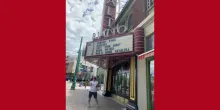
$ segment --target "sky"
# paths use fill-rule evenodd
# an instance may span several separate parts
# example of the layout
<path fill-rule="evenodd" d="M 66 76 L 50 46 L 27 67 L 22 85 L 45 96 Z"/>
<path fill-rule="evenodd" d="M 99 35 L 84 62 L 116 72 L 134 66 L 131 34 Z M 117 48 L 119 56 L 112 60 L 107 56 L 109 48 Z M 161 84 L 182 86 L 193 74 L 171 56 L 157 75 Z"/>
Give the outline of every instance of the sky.
<path fill-rule="evenodd" d="M 82 36 L 83 38 L 83 40 L 82 49 L 85 45 L 85 43 L 92 40 L 92 34 L 95 33 L 99 32 L 101 30 L 102 12 L 103 8 L 103 4 L 104 0 L 66 0 L 66 56 L 71 56 L 76 55 L 80 45 L 80 40 Z M 122 8 L 128 0 L 120 0 L 121 6 Z"/>

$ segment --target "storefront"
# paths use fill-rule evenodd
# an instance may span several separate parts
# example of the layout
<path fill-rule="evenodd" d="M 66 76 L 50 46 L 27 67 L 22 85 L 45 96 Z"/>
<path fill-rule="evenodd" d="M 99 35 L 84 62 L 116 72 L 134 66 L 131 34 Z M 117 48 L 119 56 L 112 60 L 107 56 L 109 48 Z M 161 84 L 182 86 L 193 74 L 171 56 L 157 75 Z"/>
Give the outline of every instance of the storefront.
<path fill-rule="evenodd" d="M 105 96 L 112 97 L 116 101 L 126 106 L 127 110 L 138 110 L 137 103 L 137 98 L 138 100 L 137 93 L 137 65 L 138 55 L 144 52 L 144 30 L 140 28 L 134 29 L 144 18 L 144 13 L 139 5 L 144 3 L 144 0 L 129 0 L 125 5 L 116 18 L 115 14 L 117 13 L 116 8 L 117 0 L 105 0 L 104 3 L 103 17 L 102 26 L 101 32 L 95 33 L 93 35 L 93 41 L 87 42 L 85 52 L 85 58 L 87 61 L 97 65 L 104 69 L 105 69 L 104 76 L 104 90 L 103 95 Z"/>
<path fill-rule="evenodd" d="M 124 105 L 128 104 L 128 102 L 131 102 L 136 103 L 136 72 L 135 65 L 136 67 L 136 61 L 137 57 L 136 56 L 137 46 L 134 41 L 139 41 L 135 38 L 139 38 L 133 33 L 125 33 L 127 34 L 116 35 L 107 39 L 100 40 L 91 42 L 87 42 L 85 57 L 88 61 L 95 63 L 106 71 L 106 74 L 104 71 L 104 90 L 105 90 L 102 95 L 111 97 L 116 101 Z"/>
<path fill-rule="evenodd" d="M 131 63 L 131 58 L 129 57 L 128 56 L 126 60 L 122 60 L 117 63 L 111 67 L 112 74 L 111 79 L 112 83 L 111 84 L 111 95 L 114 99 L 116 101 L 119 103 L 123 104 L 123 105 L 127 104 L 130 99 L 130 94 L 131 94 L 130 90 L 133 90 L 129 88 L 131 87 L 130 84 L 131 80 L 130 76 L 131 71 L 130 67 L 131 65 L 130 61 Z"/>
<path fill-rule="evenodd" d="M 146 52 L 138 56 L 138 89 L 138 105 L 139 109 L 150 110 L 155 110 L 153 109 L 154 107 L 154 50 L 152 50 L 147 52 Z"/>

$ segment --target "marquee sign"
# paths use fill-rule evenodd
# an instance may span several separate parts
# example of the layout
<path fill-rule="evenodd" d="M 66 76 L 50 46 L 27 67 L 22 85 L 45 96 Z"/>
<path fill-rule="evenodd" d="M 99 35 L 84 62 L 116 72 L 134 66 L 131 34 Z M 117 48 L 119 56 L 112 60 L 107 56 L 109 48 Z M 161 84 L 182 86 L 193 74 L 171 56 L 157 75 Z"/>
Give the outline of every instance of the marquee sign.
<path fill-rule="evenodd" d="M 120 37 L 112 38 L 105 40 L 93 42 L 88 42 L 86 46 L 86 55 L 84 56 L 89 56 L 102 55 L 118 53 L 131 52 L 133 51 L 133 34 L 129 34 L 131 35 L 125 35 Z"/>

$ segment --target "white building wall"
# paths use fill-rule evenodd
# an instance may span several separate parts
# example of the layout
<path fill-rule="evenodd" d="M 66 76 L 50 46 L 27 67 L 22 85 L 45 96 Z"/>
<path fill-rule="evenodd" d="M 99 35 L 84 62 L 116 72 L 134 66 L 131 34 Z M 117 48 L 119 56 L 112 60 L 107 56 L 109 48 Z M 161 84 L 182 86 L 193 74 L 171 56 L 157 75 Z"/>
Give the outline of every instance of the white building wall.
<path fill-rule="evenodd" d="M 154 21 L 151 21 L 151 23 L 147 25 L 144 26 L 145 37 L 149 35 L 154 32 Z"/>
<path fill-rule="evenodd" d="M 93 72 L 91 72 L 91 76 L 94 75 L 92 76 L 96 76 L 97 72 L 98 66 L 95 65 L 86 61 L 85 61 L 83 57 L 81 57 L 81 62 L 82 64 L 87 66 L 88 67 L 93 67 Z"/>
<path fill-rule="evenodd" d="M 138 90 L 137 94 L 138 96 L 138 104 L 139 110 L 147 110 L 147 96 L 146 92 L 147 94 L 146 87 L 146 63 L 144 58 L 143 60 L 139 60 L 138 63 L 137 68 L 138 66 L 137 70 L 138 68 L 138 74 L 137 79 L 138 77 L 137 81 L 138 85 L 137 83 L 138 86 L 137 88 Z"/>
<path fill-rule="evenodd" d="M 69 64 L 66 71 L 68 73 L 74 73 L 74 71 L 73 71 L 75 67 L 74 67 L 76 62 L 75 57 L 76 56 L 68 56 L 70 57 L 66 58 L 66 63 L 70 63 Z"/>
<path fill-rule="evenodd" d="M 95 65 L 91 63 L 85 61 L 83 56 L 82 58 L 81 56 L 80 63 L 81 61 L 82 65 L 86 65 L 88 67 L 93 67 L 93 72 L 91 72 L 91 76 L 94 75 L 92 76 L 96 76 L 97 72 L 98 66 Z M 75 63 L 71 66 L 73 66 L 72 69 L 72 73 L 76 72 L 75 71 L 76 66 L 77 62 L 77 57 L 73 57 L 72 56 L 71 61 Z"/>

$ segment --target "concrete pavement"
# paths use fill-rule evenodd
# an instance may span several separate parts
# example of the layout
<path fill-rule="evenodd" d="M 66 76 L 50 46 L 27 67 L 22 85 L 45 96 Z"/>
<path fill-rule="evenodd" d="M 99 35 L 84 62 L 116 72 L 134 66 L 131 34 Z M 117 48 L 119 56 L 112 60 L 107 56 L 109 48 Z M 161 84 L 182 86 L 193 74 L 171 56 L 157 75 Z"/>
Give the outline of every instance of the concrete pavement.
<path fill-rule="evenodd" d="M 99 107 L 96 107 L 95 99 L 92 96 L 91 103 L 91 107 L 88 107 L 88 89 L 90 88 L 85 89 L 85 87 L 79 87 L 77 83 L 77 85 L 76 90 L 70 90 L 71 86 L 71 84 L 70 82 L 66 82 L 66 110 L 123 110 L 124 106 L 121 105 L 111 99 L 110 98 L 99 95 L 98 96 L 99 103 Z"/>

